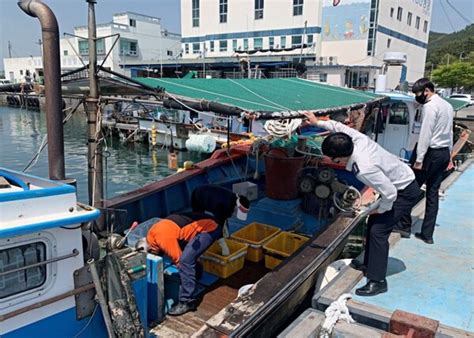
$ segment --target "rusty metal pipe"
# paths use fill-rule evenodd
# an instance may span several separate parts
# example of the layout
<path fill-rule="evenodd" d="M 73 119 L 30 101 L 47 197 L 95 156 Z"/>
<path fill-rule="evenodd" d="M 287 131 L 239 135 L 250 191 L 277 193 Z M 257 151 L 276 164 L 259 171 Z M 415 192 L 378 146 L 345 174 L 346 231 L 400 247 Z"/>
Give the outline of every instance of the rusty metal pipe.
<path fill-rule="evenodd" d="M 62 118 L 63 120 L 60 63 L 59 31 L 57 20 L 51 9 L 45 4 L 37 0 L 23 0 L 18 2 L 19 7 L 28 15 L 39 19 L 42 29 L 43 51 L 44 85 L 45 83 L 45 105 L 47 121 L 48 143 L 49 178 L 53 180 L 65 180 L 65 174 L 64 144 Z"/>

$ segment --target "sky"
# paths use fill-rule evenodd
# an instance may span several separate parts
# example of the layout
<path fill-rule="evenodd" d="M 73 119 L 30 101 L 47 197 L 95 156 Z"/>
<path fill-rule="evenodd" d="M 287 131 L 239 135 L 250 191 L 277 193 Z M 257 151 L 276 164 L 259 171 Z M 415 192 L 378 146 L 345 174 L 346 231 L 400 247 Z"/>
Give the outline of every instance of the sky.
<path fill-rule="evenodd" d="M 30 17 L 23 13 L 17 5 L 17 0 L 0 0 L 0 69 L 3 69 L 3 58 L 8 56 L 8 41 L 11 42 L 12 57 L 40 55 L 40 48 L 37 42 L 41 35 L 39 21 L 35 18 Z M 163 27 L 172 32 L 180 32 L 180 25 L 179 0 L 97 0 L 96 11 L 96 23 L 106 23 L 111 21 L 114 13 L 130 11 L 162 18 Z M 467 19 L 474 23 L 474 0 L 433 0 L 433 12 L 431 28 L 432 31 L 447 33 L 464 28 L 468 23 L 450 7 L 449 2 Z M 43 0 L 53 11 L 58 19 L 61 36 L 64 32 L 72 33 L 75 26 L 87 25 L 87 4 L 85 0 Z M 398 0 L 401 2 L 414 0 Z"/>

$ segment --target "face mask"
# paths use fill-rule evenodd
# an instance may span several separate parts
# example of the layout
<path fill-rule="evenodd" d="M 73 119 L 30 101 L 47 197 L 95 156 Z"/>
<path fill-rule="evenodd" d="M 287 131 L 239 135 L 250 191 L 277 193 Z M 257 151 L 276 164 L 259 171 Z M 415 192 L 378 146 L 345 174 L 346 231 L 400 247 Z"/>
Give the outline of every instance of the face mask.
<path fill-rule="evenodd" d="M 426 102 L 427 96 L 425 94 L 421 94 L 421 95 L 415 97 L 416 101 L 420 104 L 425 104 Z"/>

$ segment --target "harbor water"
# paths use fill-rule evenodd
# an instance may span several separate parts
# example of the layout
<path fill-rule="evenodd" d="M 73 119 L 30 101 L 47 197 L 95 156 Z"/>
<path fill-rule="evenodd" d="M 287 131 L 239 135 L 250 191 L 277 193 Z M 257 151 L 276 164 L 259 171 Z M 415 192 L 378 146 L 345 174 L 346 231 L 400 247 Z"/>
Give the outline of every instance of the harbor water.
<path fill-rule="evenodd" d="M 125 143 L 117 137 L 108 137 L 106 156 L 104 160 L 104 182 L 105 198 L 110 198 L 135 189 L 173 174 L 175 171 L 168 169 L 167 150 L 160 147 L 152 148 L 147 144 L 131 143 Z M 0 166 L 13 170 L 22 171 L 38 151 L 47 132 L 46 123 L 46 116 L 44 112 L 40 112 L 0 106 Z M 64 140 L 66 171 L 66 176 L 77 180 L 78 200 L 88 204 L 87 173 L 87 123 L 85 114 L 81 112 L 76 112 L 64 127 Z M 48 178 L 47 146 L 41 153 L 37 162 L 27 172 L 33 175 Z M 190 160 L 197 162 L 205 158 L 201 155 L 181 151 L 178 155 L 178 165 L 182 166 L 183 161 Z"/>

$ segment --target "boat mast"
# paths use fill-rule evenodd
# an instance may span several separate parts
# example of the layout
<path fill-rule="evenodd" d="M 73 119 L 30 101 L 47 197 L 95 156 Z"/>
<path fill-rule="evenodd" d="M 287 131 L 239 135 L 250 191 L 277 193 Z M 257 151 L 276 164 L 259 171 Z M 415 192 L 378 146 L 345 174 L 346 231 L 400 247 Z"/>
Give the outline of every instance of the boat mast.
<path fill-rule="evenodd" d="M 101 141 L 97 139 L 101 131 L 101 119 L 98 120 L 99 92 L 97 69 L 97 62 L 96 43 L 97 39 L 96 32 L 96 27 L 95 8 L 96 0 L 85 0 L 88 4 L 88 26 L 89 60 L 89 93 L 85 105 L 88 123 L 88 182 L 89 204 L 101 209 L 104 197 L 103 188 L 103 162 Z"/>

